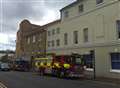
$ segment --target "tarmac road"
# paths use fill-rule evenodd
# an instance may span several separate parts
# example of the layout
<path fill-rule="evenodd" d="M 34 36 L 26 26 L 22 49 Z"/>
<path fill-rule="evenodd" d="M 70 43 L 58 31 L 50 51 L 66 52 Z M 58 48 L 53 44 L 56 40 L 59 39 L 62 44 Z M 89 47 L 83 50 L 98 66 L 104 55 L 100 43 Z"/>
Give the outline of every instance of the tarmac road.
<path fill-rule="evenodd" d="M 63 79 L 52 77 L 44 76 L 40 76 L 35 73 L 31 72 L 15 72 L 11 71 L 9 72 L 0 72 L 0 82 L 6 86 L 8 87 L 6 88 L 120 88 L 120 85 L 109 83 L 100 82 L 96 81 L 88 80 L 75 80 L 67 79 Z"/>

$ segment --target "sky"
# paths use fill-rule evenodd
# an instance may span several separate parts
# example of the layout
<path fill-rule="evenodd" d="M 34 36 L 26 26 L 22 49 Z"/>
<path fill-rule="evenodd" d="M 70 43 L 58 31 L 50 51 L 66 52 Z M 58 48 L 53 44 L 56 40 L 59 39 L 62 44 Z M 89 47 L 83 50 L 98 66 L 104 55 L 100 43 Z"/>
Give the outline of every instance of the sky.
<path fill-rule="evenodd" d="M 7 50 L 5 49 L 15 50 L 15 44 L 16 36 L 16 32 L 17 32 L 19 28 L 19 24 L 22 20 L 27 19 L 33 24 L 42 25 L 46 24 L 60 18 L 60 14 L 59 10 L 65 6 L 77 0 L 0 0 L 0 50 Z"/>

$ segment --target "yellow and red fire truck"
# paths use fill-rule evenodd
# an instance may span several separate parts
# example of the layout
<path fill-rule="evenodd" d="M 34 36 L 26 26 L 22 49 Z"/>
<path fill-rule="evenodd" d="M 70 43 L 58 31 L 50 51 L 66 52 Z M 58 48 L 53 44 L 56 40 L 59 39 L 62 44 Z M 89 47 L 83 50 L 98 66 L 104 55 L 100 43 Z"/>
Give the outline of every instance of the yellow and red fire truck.
<path fill-rule="evenodd" d="M 36 63 L 37 68 L 39 68 L 40 75 L 41 74 L 49 74 L 59 77 L 84 77 L 84 70 L 85 72 L 84 65 L 84 61 L 81 55 L 76 54 L 66 55 L 58 55 L 52 54 L 50 55 L 49 55 L 44 58 L 39 58 L 39 59 Z"/>

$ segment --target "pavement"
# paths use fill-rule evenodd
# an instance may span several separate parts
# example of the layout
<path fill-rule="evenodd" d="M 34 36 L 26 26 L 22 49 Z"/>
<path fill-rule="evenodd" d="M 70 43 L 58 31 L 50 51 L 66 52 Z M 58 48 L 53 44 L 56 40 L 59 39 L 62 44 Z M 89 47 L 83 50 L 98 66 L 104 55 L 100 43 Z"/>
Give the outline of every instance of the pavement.
<path fill-rule="evenodd" d="M 82 80 L 70 79 L 62 79 L 54 77 L 46 76 L 39 76 L 38 74 L 31 72 L 15 72 L 11 71 L 9 72 L 0 72 L 0 83 L 1 81 L 3 85 L 4 84 L 7 88 L 120 88 L 120 84 L 117 84 L 105 82 L 98 81 L 88 80 L 80 79 Z M 0 87 L 1 88 L 6 88 L 4 87 Z"/>

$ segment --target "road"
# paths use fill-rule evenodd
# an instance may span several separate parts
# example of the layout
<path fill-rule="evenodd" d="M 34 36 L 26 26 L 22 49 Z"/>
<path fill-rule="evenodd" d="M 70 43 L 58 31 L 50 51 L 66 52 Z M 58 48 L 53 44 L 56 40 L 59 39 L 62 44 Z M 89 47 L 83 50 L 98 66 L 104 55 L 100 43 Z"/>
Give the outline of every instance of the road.
<path fill-rule="evenodd" d="M 101 82 L 88 80 L 78 80 L 64 79 L 60 79 L 58 78 L 45 76 L 43 77 L 40 76 L 35 73 L 29 72 L 14 72 L 10 71 L 12 72 L 0 72 L 0 82 L 1 82 L 6 86 L 8 87 L 6 88 L 120 88 L 120 85 L 119 85 L 108 83 Z"/>

